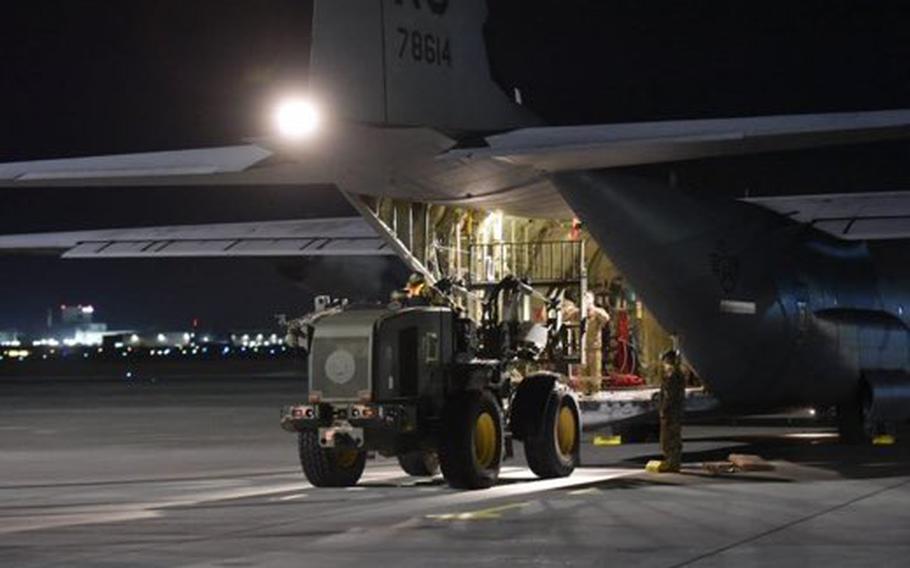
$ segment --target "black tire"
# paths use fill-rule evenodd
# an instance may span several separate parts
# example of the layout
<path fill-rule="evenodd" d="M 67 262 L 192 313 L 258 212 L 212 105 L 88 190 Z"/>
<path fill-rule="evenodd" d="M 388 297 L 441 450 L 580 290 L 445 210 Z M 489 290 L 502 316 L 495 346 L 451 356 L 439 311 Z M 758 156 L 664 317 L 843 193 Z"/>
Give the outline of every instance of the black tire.
<path fill-rule="evenodd" d="M 864 383 L 854 400 L 837 405 L 837 424 L 841 444 L 858 445 L 871 444 L 874 438 L 887 432 L 885 424 L 877 420 L 873 414 L 871 389 Z"/>
<path fill-rule="evenodd" d="M 439 461 L 443 475 L 450 487 L 461 489 L 481 489 L 491 487 L 497 481 L 503 456 L 503 424 L 502 409 L 491 393 L 484 391 L 463 393 L 452 398 L 447 405 L 445 412 L 445 431 L 440 443 Z"/>
<path fill-rule="evenodd" d="M 299 456 L 303 472 L 310 483 L 316 487 L 348 487 L 356 485 L 364 471 L 366 459 L 366 451 L 353 449 L 349 450 L 328 449 L 320 447 L 318 437 L 318 432 L 313 429 L 298 433 L 298 442 Z"/>
<path fill-rule="evenodd" d="M 539 477 L 544 478 L 566 477 L 571 475 L 578 463 L 580 451 L 581 435 L 580 413 L 575 398 L 558 388 L 553 391 L 547 404 L 543 424 L 537 433 L 526 438 L 524 442 L 525 453 L 529 468 Z"/>
<path fill-rule="evenodd" d="M 437 453 L 433 451 L 418 450 L 399 455 L 397 457 L 399 463 L 402 468 L 408 475 L 416 477 L 432 477 L 438 474 L 440 469 L 439 464 L 439 458 Z"/>

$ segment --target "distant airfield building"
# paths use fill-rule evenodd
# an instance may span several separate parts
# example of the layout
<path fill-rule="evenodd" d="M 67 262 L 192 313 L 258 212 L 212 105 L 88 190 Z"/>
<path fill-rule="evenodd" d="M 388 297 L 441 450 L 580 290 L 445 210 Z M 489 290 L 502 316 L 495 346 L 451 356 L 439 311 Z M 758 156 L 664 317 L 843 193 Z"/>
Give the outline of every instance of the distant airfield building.
<path fill-rule="evenodd" d="M 107 324 L 94 321 L 95 308 L 91 305 L 84 305 L 80 304 L 74 305 L 63 304 L 59 307 L 58 316 L 54 319 L 52 310 L 48 318 L 49 335 L 55 340 L 67 345 L 102 345 L 105 335 L 109 334 Z"/>
<path fill-rule="evenodd" d="M 0 346 L 13 347 L 18 347 L 21 343 L 21 334 L 16 330 L 0 330 Z"/>

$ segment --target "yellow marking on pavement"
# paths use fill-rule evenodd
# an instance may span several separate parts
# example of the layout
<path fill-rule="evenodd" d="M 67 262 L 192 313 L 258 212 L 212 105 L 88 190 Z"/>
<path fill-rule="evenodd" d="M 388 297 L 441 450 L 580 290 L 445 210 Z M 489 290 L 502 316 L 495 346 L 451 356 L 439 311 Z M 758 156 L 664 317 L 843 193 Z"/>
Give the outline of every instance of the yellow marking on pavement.
<path fill-rule="evenodd" d="M 896 438 L 891 435 L 881 435 L 876 437 L 872 440 L 873 445 L 879 446 L 888 445 L 894 445 L 896 442 Z"/>
<path fill-rule="evenodd" d="M 458 513 L 436 514 L 426 515 L 427 518 L 435 520 L 459 521 L 478 520 L 491 520 L 501 518 L 503 512 L 515 509 L 523 508 L 529 504 L 528 502 L 521 502 L 490 508 L 466 512 Z"/>
<path fill-rule="evenodd" d="M 593 488 L 587 488 L 571 491 L 568 493 L 571 495 L 591 495 L 600 493 L 600 490 L 592 487 Z"/>
<path fill-rule="evenodd" d="M 618 435 L 614 436 L 604 436 L 596 435 L 593 440 L 593 446 L 618 446 L 622 444 L 622 437 Z"/>

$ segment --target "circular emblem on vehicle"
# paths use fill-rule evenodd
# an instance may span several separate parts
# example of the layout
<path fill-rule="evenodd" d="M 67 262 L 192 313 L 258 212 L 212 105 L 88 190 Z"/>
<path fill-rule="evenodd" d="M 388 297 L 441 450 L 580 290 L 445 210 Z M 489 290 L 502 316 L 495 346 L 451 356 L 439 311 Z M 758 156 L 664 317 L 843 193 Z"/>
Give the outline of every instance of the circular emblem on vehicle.
<path fill-rule="evenodd" d="M 346 350 L 342 349 L 337 349 L 326 359 L 325 366 L 325 372 L 328 379 L 334 383 L 341 385 L 345 384 L 353 378 L 356 368 L 354 356 Z"/>

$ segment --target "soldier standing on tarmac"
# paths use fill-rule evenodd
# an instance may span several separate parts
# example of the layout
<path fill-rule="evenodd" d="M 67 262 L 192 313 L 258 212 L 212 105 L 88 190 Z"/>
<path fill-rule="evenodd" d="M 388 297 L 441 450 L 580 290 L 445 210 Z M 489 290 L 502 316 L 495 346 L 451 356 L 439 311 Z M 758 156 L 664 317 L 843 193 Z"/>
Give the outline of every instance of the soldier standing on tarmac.
<path fill-rule="evenodd" d="M 682 358 L 680 352 L 674 348 L 664 353 L 661 358 L 660 422 L 660 442 L 664 459 L 661 463 L 658 472 L 679 472 L 682 458 L 682 435 L 681 431 L 685 400 L 685 375 L 682 368 Z"/>

